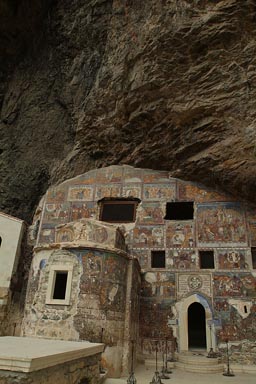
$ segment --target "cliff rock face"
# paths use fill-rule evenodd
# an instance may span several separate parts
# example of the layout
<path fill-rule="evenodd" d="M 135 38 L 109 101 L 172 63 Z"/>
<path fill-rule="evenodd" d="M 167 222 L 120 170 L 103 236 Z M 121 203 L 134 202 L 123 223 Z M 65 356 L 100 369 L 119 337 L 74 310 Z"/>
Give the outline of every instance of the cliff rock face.
<path fill-rule="evenodd" d="M 256 170 L 256 5 L 254 0 L 95 0 L 19 1 L 3 0 L 0 9 L 1 56 L 5 57 L 1 64 L 0 181 L 0 209 L 29 220 L 35 205 L 48 185 L 69 178 L 92 168 L 123 163 L 141 167 L 170 170 L 174 177 L 198 181 L 255 203 Z"/>

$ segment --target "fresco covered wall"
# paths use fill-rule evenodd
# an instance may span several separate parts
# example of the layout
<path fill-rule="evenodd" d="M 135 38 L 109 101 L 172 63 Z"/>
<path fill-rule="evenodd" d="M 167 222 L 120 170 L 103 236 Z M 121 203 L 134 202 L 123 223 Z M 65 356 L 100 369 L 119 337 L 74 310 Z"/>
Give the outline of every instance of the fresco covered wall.
<path fill-rule="evenodd" d="M 240 344 L 245 338 L 249 343 L 253 341 L 252 327 L 255 316 L 255 293 L 256 271 L 253 267 L 252 250 L 256 243 L 254 230 L 256 219 L 255 211 L 230 197 L 208 189 L 199 185 L 172 178 L 168 172 L 133 168 L 128 166 L 111 166 L 111 167 L 94 170 L 67 181 L 49 190 L 42 204 L 41 215 L 36 217 L 38 228 L 35 240 L 37 248 L 47 245 L 53 245 L 64 239 L 59 238 L 59 229 L 69 225 L 68 223 L 87 219 L 99 221 L 101 199 L 108 198 L 136 198 L 140 200 L 136 212 L 135 222 L 115 224 L 124 235 L 129 255 L 138 260 L 142 270 L 142 286 L 140 302 L 140 349 L 143 354 L 150 355 L 153 351 L 154 340 L 168 337 L 171 345 L 170 350 L 180 347 L 179 312 L 180 303 L 188 297 L 198 294 L 203 295 L 211 308 L 211 321 L 219 325 L 215 330 L 216 344 L 221 344 L 227 337 Z M 192 218 L 184 220 L 166 220 L 166 202 L 193 202 L 194 213 Z M 152 266 L 152 251 L 165 251 L 165 266 L 158 268 Z M 202 268 L 201 251 L 213 251 L 213 267 Z M 232 317 L 239 327 L 231 334 L 230 322 Z M 242 309 L 246 307 L 247 312 L 245 317 Z"/>

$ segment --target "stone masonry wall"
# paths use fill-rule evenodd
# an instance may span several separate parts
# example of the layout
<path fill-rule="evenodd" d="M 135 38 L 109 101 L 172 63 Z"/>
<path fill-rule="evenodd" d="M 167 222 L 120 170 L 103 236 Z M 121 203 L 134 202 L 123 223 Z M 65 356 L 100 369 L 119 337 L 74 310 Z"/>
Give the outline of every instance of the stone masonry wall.
<path fill-rule="evenodd" d="M 15 372 L 0 370 L 0 384 L 15 384 L 13 383 L 22 384 L 57 384 L 55 383 L 64 384 L 98 384 L 100 375 L 99 374 L 99 363 L 101 355 L 97 353 L 97 355 L 92 356 L 76 360 L 37 371 L 29 373 Z"/>

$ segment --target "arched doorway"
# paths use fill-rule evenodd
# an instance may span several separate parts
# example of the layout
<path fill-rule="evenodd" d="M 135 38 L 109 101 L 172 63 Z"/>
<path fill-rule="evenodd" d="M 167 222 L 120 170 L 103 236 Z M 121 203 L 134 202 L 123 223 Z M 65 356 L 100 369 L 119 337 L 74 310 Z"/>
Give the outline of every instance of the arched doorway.
<path fill-rule="evenodd" d="M 189 349 L 197 348 L 204 349 L 206 348 L 206 318 L 204 306 L 197 302 L 193 302 L 188 308 L 188 345 Z"/>

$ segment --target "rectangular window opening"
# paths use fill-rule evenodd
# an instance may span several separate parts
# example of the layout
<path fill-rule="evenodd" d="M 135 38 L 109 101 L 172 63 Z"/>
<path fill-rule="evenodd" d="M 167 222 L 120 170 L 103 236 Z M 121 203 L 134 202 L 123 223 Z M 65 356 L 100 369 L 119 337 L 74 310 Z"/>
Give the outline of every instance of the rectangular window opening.
<path fill-rule="evenodd" d="M 212 251 L 199 251 L 200 268 L 203 269 L 213 269 L 215 268 L 214 263 L 214 252 Z"/>
<path fill-rule="evenodd" d="M 251 249 L 252 261 L 252 268 L 255 269 L 256 269 L 256 247 L 252 247 Z"/>
<path fill-rule="evenodd" d="M 151 268 L 165 268 L 165 251 L 151 251 Z"/>
<path fill-rule="evenodd" d="M 103 221 L 117 223 L 121 223 L 134 222 L 136 218 L 136 210 L 138 203 L 138 201 L 119 200 L 114 200 L 112 201 L 102 201 L 101 203 L 100 220 Z"/>
<path fill-rule="evenodd" d="M 56 271 L 55 274 L 55 282 L 54 286 L 53 297 L 51 298 L 58 300 L 65 300 L 66 296 L 66 292 L 67 282 L 68 272 L 62 271 Z"/>
<path fill-rule="evenodd" d="M 192 202 L 167 202 L 166 205 L 166 216 L 163 218 L 166 220 L 193 220 L 194 218 L 194 203 Z"/>

